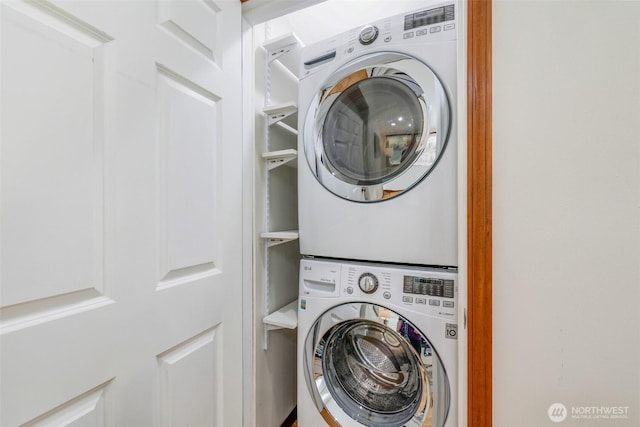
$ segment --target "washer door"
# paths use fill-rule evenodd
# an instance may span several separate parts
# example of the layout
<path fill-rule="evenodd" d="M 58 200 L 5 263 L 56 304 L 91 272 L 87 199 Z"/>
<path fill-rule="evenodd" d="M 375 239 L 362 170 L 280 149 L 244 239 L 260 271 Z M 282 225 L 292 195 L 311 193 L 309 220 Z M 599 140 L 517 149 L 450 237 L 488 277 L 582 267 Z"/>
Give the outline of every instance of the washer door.
<path fill-rule="evenodd" d="M 409 321 L 393 311 L 378 305 L 366 303 L 349 303 L 329 309 L 314 324 L 304 344 L 304 371 L 306 383 L 319 412 L 330 426 L 367 426 L 374 427 L 411 426 L 443 426 L 447 418 L 450 399 L 450 387 L 446 372 L 435 350 L 426 336 Z"/>
<path fill-rule="evenodd" d="M 395 197 L 413 187 L 428 175 L 444 152 L 450 129 L 450 108 L 445 89 L 436 75 L 427 65 L 405 54 L 382 52 L 361 57 L 338 69 L 316 94 L 306 115 L 303 132 L 303 146 L 309 167 L 320 183 L 334 194 L 345 199 L 361 202 L 373 202 Z"/>

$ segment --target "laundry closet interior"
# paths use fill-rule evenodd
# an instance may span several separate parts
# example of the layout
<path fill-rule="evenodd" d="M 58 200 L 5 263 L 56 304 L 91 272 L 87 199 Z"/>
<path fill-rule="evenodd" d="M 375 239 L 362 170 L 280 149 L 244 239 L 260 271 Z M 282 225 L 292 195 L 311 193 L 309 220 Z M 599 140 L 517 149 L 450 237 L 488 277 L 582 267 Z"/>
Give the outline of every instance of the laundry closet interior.
<path fill-rule="evenodd" d="M 254 213 L 249 224 L 246 218 L 243 224 L 253 246 L 251 313 L 244 313 L 245 322 L 251 322 L 251 329 L 245 325 L 244 338 L 253 342 L 251 367 L 245 360 L 245 400 L 253 402 L 246 416 L 249 425 L 264 426 L 280 425 L 295 408 L 297 403 L 297 334 L 301 253 L 299 235 L 298 189 L 300 162 L 308 162 L 298 142 L 303 132 L 299 125 L 307 111 L 307 106 L 298 105 L 303 58 L 300 53 L 304 47 L 387 18 L 439 6 L 442 2 L 409 1 L 389 2 L 366 2 L 312 1 L 298 11 L 291 11 L 291 2 L 263 4 L 251 0 L 243 4 L 243 64 L 253 64 L 243 68 L 243 120 L 245 124 L 244 151 L 245 178 L 252 172 L 252 180 L 244 185 L 244 204 L 252 204 Z M 460 199 L 457 182 L 467 171 L 460 167 L 464 145 L 459 137 L 457 147 L 453 147 L 449 162 L 458 166 L 453 169 L 451 204 L 458 207 L 450 219 L 454 242 L 450 248 L 456 258 L 461 236 L 454 232 L 463 217 L 465 201 Z M 460 95 L 449 113 L 449 127 L 465 125 L 466 121 L 452 118 L 462 106 Z M 462 332 L 456 342 L 458 363 L 465 363 L 465 338 Z M 456 292 L 460 302 L 464 294 L 464 268 L 458 268 Z M 464 380 L 457 378 L 454 399 L 459 403 L 464 401 Z M 422 262 L 400 259 L 373 259 L 414 265 Z M 460 60 L 453 74 L 460 93 L 461 81 L 458 76 Z M 461 57 L 461 31 L 458 27 L 457 58 Z M 389 246 L 402 247 L 403 241 L 386 239 Z M 454 307 L 458 318 L 464 307 L 462 303 Z M 327 236 L 335 242 L 346 244 L 339 236 Z M 464 12 L 456 11 L 458 24 Z M 455 411 L 463 416 L 462 404 Z M 245 308 L 249 299 L 246 295 L 243 300 Z M 403 221 L 403 216 L 399 214 L 395 221 Z M 428 264 L 447 265 L 446 261 Z M 356 203 L 361 209 L 367 203 Z M 448 267 L 459 267 L 452 261 Z M 328 256 L 341 259 L 345 256 Z M 376 203 L 392 203 L 385 200 Z"/>
<path fill-rule="evenodd" d="M 0 0 L 0 426 L 38 425 L 278 427 L 297 409 L 298 427 L 425 426 L 542 426 L 578 414 L 586 422 L 639 426 L 640 292 L 640 149 L 640 2 L 619 1 L 571 2 L 563 1 L 191 0 L 125 1 Z M 363 126 L 372 116 L 383 117 L 388 104 L 395 113 L 376 126 Z M 581 416 L 592 410 L 621 417 L 589 421 Z M 376 368 L 373 356 L 400 366 L 396 371 Z M 448 219 L 445 228 L 428 221 L 436 214 Z M 428 238 L 444 230 L 448 240 Z"/>

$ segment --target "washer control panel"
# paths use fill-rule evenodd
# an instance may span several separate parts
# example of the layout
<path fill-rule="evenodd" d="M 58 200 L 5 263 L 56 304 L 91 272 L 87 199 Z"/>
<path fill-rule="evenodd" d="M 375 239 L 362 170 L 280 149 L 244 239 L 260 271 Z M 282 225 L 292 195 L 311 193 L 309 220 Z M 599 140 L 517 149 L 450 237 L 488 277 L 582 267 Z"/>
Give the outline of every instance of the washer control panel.
<path fill-rule="evenodd" d="M 457 319 L 457 271 L 453 269 L 445 269 L 362 262 L 338 262 L 333 260 L 314 258 L 304 258 L 300 264 L 300 285 L 299 294 L 301 298 L 308 297 L 341 298 L 350 301 L 358 300 L 386 305 L 392 309 L 397 308 L 447 319 L 453 322 Z"/>
<path fill-rule="evenodd" d="M 342 263 L 339 291 L 341 297 L 359 297 L 368 301 L 373 299 L 381 303 L 387 302 L 400 306 L 404 309 L 432 315 L 453 320 L 457 319 L 457 272 L 453 270 L 368 263 Z"/>

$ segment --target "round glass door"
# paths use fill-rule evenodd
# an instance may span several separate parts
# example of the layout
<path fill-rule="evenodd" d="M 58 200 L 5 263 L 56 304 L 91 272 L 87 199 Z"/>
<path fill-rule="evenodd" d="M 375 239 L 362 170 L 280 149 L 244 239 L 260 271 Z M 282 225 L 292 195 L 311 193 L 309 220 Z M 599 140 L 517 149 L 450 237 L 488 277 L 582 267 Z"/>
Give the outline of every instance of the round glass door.
<path fill-rule="evenodd" d="M 352 201 L 371 202 L 392 198 L 413 187 L 428 175 L 444 151 L 449 133 L 449 106 L 445 90 L 436 75 L 423 63 L 406 55 L 385 53 L 362 58 L 339 69 L 330 81 L 323 86 L 314 99 L 305 121 L 303 142 L 306 157 L 312 172 L 323 186 L 338 196 Z"/>
<path fill-rule="evenodd" d="M 417 356 L 406 341 L 395 331 L 383 325 L 365 320 L 350 320 L 342 323 L 332 330 L 326 340 L 322 362 L 322 368 L 328 390 L 341 408 L 359 422 L 366 425 L 402 426 L 411 419 L 421 406 L 426 406 L 424 401 L 428 398 L 428 382 L 424 381 L 424 373 Z"/>
<path fill-rule="evenodd" d="M 404 83 L 392 78 L 384 77 L 376 77 L 354 83 L 338 96 L 329 110 L 322 126 L 322 142 L 327 168 L 344 182 L 359 185 L 374 185 L 384 183 L 407 168 L 414 161 L 424 126 L 422 105 L 415 93 Z"/>
<path fill-rule="evenodd" d="M 374 304 L 364 303 L 350 303 L 335 307 L 323 314 L 313 326 L 305 342 L 305 355 L 303 360 L 306 380 L 318 410 L 330 425 L 350 426 L 389 427 L 442 427 L 447 417 L 450 398 L 449 384 L 445 370 L 435 350 L 425 335 L 408 320 L 393 311 Z"/>

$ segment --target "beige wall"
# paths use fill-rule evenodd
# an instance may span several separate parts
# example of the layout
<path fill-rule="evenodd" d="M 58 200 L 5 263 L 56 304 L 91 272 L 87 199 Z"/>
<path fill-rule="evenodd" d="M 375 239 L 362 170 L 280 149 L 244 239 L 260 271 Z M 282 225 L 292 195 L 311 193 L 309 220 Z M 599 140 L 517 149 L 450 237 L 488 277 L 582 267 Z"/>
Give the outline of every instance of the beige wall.
<path fill-rule="evenodd" d="M 565 426 L 640 426 L 640 2 L 602 1 L 499 1 L 494 2 L 493 22 L 494 120 L 494 217 L 494 426 L 501 427 L 560 425 Z M 628 406 L 628 419 L 572 419 L 571 410 L 586 407 Z M 570 416 L 561 424 L 552 423 L 546 413 L 550 405 L 557 402 L 565 404 Z"/>

